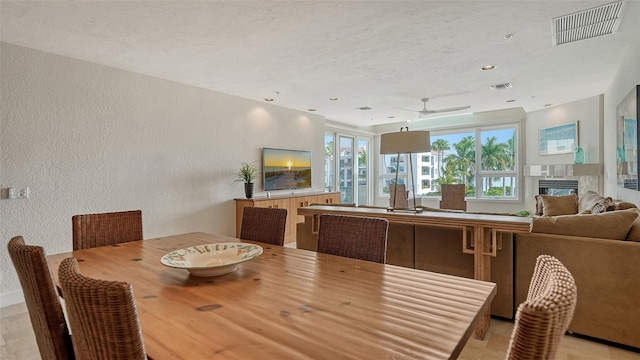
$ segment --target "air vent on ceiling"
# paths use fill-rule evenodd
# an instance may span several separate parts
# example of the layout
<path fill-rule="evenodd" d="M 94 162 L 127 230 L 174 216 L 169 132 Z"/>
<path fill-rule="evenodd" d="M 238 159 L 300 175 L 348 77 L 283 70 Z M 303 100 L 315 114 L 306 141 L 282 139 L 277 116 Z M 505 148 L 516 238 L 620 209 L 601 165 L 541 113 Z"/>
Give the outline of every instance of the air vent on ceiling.
<path fill-rule="evenodd" d="M 625 12 L 628 5 L 625 0 L 616 2 L 552 19 L 552 40 L 553 46 L 565 44 L 581 40 L 612 34 L 618 30 Z"/>
<path fill-rule="evenodd" d="M 512 83 L 508 82 L 503 84 L 498 84 L 490 86 L 491 89 L 494 90 L 504 90 L 513 86 Z"/>

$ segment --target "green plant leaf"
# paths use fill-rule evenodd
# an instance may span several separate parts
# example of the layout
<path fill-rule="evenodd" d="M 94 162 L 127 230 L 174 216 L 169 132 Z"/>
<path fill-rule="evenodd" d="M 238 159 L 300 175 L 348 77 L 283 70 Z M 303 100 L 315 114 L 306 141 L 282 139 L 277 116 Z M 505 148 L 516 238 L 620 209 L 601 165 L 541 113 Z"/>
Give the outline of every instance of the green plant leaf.
<path fill-rule="evenodd" d="M 235 176 L 234 183 L 239 182 L 249 183 L 253 182 L 258 175 L 258 171 L 256 167 L 251 163 L 244 162 L 240 162 L 241 165 Z"/>

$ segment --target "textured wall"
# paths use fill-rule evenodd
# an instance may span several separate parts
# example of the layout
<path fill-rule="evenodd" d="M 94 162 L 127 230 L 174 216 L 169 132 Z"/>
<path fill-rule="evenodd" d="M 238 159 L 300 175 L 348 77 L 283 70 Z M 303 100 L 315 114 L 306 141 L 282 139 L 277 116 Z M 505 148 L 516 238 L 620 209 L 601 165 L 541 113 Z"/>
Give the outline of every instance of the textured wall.
<path fill-rule="evenodd" d="M 526 150 L 526 165 L 557 164 L 574 164 L 573 152 L 565 154 L 551 155 L 539 155 L 538 142 L 538 129 L 556 126 L 578 121 L 578 143 L 584 149 L 585 157 L 585 163 L 601 163 L 601 141 L 600 130 L 602 122 L 602 108 L 601 95 L 588 98 L 569 103 L 557 105 L 538 111 L 527 113 L 526 131 L 527 135 Z"/>
<path fill-rule="evenodd" d="M 605 94 L 604 111 L 604 153 L 605 175 L 606 180 L 605 185 L 605 195 L 640 204 L 640 191 L 624 189 L 617 186 L 616 163 L 616 109 L 618 105 L 624 98 L 636 85 L 640 85 L 640 36 L 626 54 L 621 54 L 623 57 L 623 62 Z"/>
<path fill-rule="evenodd" d="M 145 238 L 195 231 L 213 232 L 228 235 L 234 235 L 235 213 L 234 198 L 244 196 L 242 185 L 231 183 L 240 161 L 255 161 L 259 167 L 262 147 L 277 147 L 312 150 L 314 190 L 323 190 L 323 153 L 324 118 L 242 98 L 8 44 L 1 43 L 0 185 L 30 188 L 30 200 L 0 200 L 0 235 L 4 250 L 9 238 L 22 234 L 29 244 L 42 245 L 49 254 L 72 250 L 71 218 L 73 214 L 139 209 L 143 210 L 143 228 Z M 3 306 L 21 299 L 20 286 L 7 254 L 5 250 L 0 252 L 0 296 Z"/>

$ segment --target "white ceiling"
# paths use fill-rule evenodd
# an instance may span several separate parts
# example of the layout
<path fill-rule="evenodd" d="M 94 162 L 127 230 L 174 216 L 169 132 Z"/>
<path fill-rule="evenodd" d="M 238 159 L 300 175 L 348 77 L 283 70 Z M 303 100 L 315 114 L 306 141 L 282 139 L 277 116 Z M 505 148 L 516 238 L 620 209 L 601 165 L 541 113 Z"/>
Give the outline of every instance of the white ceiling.
<path fill-rule="evenodd" d="M 631 0 L 619 31 L 615 34 L 552 47 L 551 18 L 612 2 L 606 1 L 451 1 L 169 1 L 165 2 L 147 1 L 111 2 L 87 1 L 1 2 L 1 40 L 11 43 L 261 101 L 267 97 L 275 98 L 273 104 L 304 111 L 313 108 L 328 119 L 357 126 L 367 126 L 412 120 L 417 114 L 393 108 L 422 109 L 420 98 L 429 97 L 428 109 L 435 109 L 471 105 L 470 109 L 447 114 L 455 114 L 521 107 L 528 112 L 543 108 L 545 104 L 560 104 L 604 93 L 627 51 L 640 37 L 640 1 Z M 490 90 L 489 85 L 511 82 L 514 87 L 501 91 Z M 481 71 L 480 67 L 490 64 L 498 65 L 494 71 Z M 365 111 L 355 109 L 364 106 L 373 108 Z"/>

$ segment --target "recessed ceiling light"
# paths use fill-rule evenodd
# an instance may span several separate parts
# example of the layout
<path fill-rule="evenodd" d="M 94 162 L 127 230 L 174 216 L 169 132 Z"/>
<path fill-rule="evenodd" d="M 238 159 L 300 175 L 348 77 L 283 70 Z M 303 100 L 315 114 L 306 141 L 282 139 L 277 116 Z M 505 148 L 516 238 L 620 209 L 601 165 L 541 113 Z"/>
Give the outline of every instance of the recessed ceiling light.
<path fill-rule="evenodd" d="M 506 40 L 508 40 L 512 38 L 513 36 L 513 34 L 506 34 L 503 38 Z"/>
<path fill-rule="evenodd" d="M 492 70 L 496 68 L 496 66 L 494 65 L 485 65 L 487 66 L 483 66 L 481 69 L 486 71 L 487 70 Z"/>
<path fill-rule="evenodd" d="M 505 101 L 508 103 L 514 102 L 517 100 L 511 99 Z"/>
<path fill-rule="evenodd" d="M 328 99 L 331 101 L 336 101 L 339 99 L 336 97 L 332 97 Z"/>
<path fill-rule="evenodd" d="M 272 98 L 265 98 L 264 100 L 268 102 L 271 102 L 275 100 Z"/>
<path fill-rule="evenodd" d="M 367 106 L 365 106 L 361 107 L 355 108 L 362 111 L 370 110 L 373 109 Z"/>

